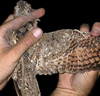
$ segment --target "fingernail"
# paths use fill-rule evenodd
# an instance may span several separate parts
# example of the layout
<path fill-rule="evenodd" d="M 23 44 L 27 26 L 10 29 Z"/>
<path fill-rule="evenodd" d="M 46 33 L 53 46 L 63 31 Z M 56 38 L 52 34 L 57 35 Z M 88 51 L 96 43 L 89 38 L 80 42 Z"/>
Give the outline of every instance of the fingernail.
<path fill-rule="evenodd" d="M 42 35 L 42 30 L 39 28 L 35 28 L 33 32 L 33 34 L 36 38 L 40 38 Z"/>
<path fill-rule="evenodd" d="M 99 36 L 100 34 L 100 30 L 97 26 L 96 28 L 93 28 L 91 32 L 93 36 Z"/>

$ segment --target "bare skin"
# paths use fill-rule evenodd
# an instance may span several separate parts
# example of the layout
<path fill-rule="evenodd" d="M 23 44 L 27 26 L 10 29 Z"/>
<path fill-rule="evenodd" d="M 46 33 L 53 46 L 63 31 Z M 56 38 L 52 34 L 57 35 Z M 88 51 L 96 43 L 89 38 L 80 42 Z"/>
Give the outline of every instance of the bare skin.
<path fill-rule="evenodd" d="M 59 75 L 59 81 L 57 87 L 51 96 L 88 96 L 88 95 L 93 87 L 98 76 L 98 71 L 89 71 L 91 72 L 80 73 L 74 74 L 76 75 L 66 73 L 60 74 Z M 91 32 L 93 36 L 99 36 L 100 34 L 100 23 L 98 22 L 94 23 L 94 24 L 92 28 L 92 31 Z M 87 32 L 89 31 L 89 27 L 87 27 L 87 25 L 85 26 L 81 26 L 80 29 L 81 31 L 85 31 Z"/>
<path fill-rule="evenodd" d="M 14 17 L 11 15 L 8 17 L 4 24 L 0 26 L 0 90 L 2 90 L 11 77 L 10 75 L 11 75 L 13 71 L 16 66 L 19 59 L 25 51 L 37 41 L 42 35 L 42 30 L 40 28 L 36 28 L 34 29 L 25 36 L 19 43 L 14 46 L 10 48 L 10 47 L 7 42 L 5 38 L 7 32 L 12 29 L 15 30 L 16 30 L 24 24 L 33 19 L 33 17 L 38 18 L 44 15 L 45 12 L 44 9 L 39 9 L 31 13 L 33 14 L 29 16 L 22 16 L 15 19 L 11 18 Z M 88 72 L 82 73 L 77 73 L 76 75 L 64 73 L 59 75 L 59 81 L 57 87 L 53 93 L 52 96 L 87 96 L 93 87 L 94 84 L 97 78 L 98 72 L 99 71 L 92 71 Z M 93 36 L 99 36 L 100 34 L 100 22 L 99 24 L 98 22 L 93 25 L 92 31 L 91 31 Z M 88 27 L 85 27 L 85 31 L 86 29 L 87 31 L 89 30 Z M 82 29 L 84 32 L 84 28 Z M 81 28 L 79 29 L 81 30 Z"/>
<path fill-rule="evenodd" d="M 90 30 L 90 28 L 88 24 L 82 24 L 80 27 L 80 31 L 82 31 L 89 32 Z"/>
<path fill-rule="evenodd" d="M 10 31 L 8 30 L 14 29 L 12 30 L 16 30 L 24 24 L 28 22 L 28 21 L 32 21 L 34 16 L 36 18 L 42 17 L 45 13 L 45 10 L 43 8 L 39 8 L 41 9 L 38 9 L 32 12 L 33 13 L 29 16 L 24 16 L 18 17 L 14 19 L 13 20 L 13 15 L 10 15 L 7 19 L 4 24 L 0 26 L 0 90 L 2 90 L 11 77 L 10 75 L 11 75 L 13 71 L 16 66 L 19 59 L 26 50 L 31 46 L 41 37 L 43 32 L 42 31 L 40 28 L 36 28 L 34 29 L 25 36 L 19 43 L 12 47 L 10 47 L 5 38 L 6 37 L 6 33 Z"/>

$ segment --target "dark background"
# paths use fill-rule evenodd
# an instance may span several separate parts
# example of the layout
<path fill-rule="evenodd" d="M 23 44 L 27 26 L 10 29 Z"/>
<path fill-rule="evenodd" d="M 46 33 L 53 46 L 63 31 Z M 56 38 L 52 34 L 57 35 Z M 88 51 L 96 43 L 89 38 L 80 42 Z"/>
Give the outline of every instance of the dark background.
<path fill-rule="evenodd" d="M 65 0 L 56 0 L 58 1 L 50 0 L 25 0 L 30 3 L 31 3 L 32 7 L 35 9 L 43 7 L 46 11 L 46 12 L 45 16 L 41 18 L 41 22 L 39 22 L 39 27 L 41 27 L 42 28 L 44 32 L 48 32 L 60 29 L 79 29 L 79 26 L 84 23 L 88 23 L 90 25 L 90 29 L 91 28 L 94 22 L 100 21 L 100 10 L 99 1 L 97 2 L 96 0 L 94 1 L 92 0 L 91 2 L 87 1 L 81 1 L 77 0 L 79 1 L 73 0 L 75 1 L 69 0 L 71 1 Z M 58 74 L 50 76 L 37 76 L 39 83 L 42 95 L 43 96 L 49 96 L 49 94 L 51 94 L 56 87 L 58 80 Z M 0 4 L 0 24 L 2 24 L 5 19 L 6 19 L 9 14 L 12 14 L 14 9 L 13 9 L 15 5 L 18 0 L 2 0 L 2 2 Z M 0 92 L 0 96 L 16 96 L 16 94 L 13 86 L 13 82 L 11 79 L 4 89 Z M 100 82 L 99 84 L 100 79 L 99 77 L 91 92 L 89 96 L 100 96 L 100 91 L 97 89 L 100 89 Z"/>

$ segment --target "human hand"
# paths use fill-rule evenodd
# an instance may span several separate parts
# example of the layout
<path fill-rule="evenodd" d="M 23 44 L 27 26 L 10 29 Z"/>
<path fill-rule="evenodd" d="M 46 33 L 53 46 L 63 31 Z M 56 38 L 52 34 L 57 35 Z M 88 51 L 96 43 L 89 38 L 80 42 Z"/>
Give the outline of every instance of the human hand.
<path fill-rule="evenodd" d="M 98 71 L 93 71 L 93 70 L 91 71 L 82 73 L 72 74 L 65 73 L 61 74 L 59 74 L 59 79 L 57 87 L 51 96 L 88 96 L 88 95 L 93 87 L 98 76 Z M 100 34 L 100 23 L 96 22 L 96 24 L 95 22 L 92 28 L 92 31 L 91 32 L 93 36 L 99 36 Z M 81 31 L 89 32 L 89 27 L 88 25 L 84 25 L 83 27 L 83 24 L 80 28 Z"/>
<path fill-rule="evenodd" d="M 13 15 L 10 15 L 7 19 L 4 24 L 0 26 L 0 89 L 1 91 L 9 80 L 13 71 L 16 66 L 19 59 L 25 51 L 37 41 L 42 35 L 42 30 L 39 28 L 35 28 L 30 32 L 18 43 L 14 46 L 12 47 L 10 47 L 6 40 L 6 33 L 10 31 L 8 30 L 16 30 L 29 21 L 32 21 L 34 16 L 34 18 L 37 18 L 42 17 L 44 15 L 45 11 L 45 10 L 41 8 L 39 9 L 38 9 L 32 12 L 32 14 L 28 16 L 21 16 L 14 19 L 13 20 Z"/>

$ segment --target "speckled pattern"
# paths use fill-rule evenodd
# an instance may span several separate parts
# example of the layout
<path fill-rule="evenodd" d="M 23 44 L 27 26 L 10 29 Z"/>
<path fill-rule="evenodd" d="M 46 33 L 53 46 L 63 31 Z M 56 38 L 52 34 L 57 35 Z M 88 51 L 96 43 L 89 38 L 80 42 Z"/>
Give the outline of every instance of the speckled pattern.
<path fill-rule="evenodd" d="M 49 33 L 44 33 L 40 40 L 39 40 L 31 47 L 26 51 L 20 59 L 16 68 L 12 75 L 12 77 L 14 81 L 15 88 L 18 96 L 41 96 L 41 95 L 36 77 L 37 74 L 42 75 L 51 75 L 59 72 L 60 73 L 64 73 L 64 72 L 76 74 L 78 72 L 83 72 L 93 70 L 99 70 L 100 68 L 100 37 L 93 37 L 90 32 L 82 32 L 78 30 L 65 29 L 61 29 L 61 30 L 54 31 Z M 12 46 L 25 36 L 25 34 L 34 28 L 37 27 L 37 21 L 40 19 L 34 19 L 33 21 L 29 22 L 25 25 L 23 25 L 19 30 L 13 31 L 15 30 L 9 32 L 8 37 L 7 39 L 9 44 Z M 31 5 L 26 2 L 22 0 L 20 0 L 15 7 L 14 18 L 24 15 L 30 15 L 32 10 Z"/>

